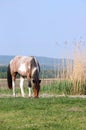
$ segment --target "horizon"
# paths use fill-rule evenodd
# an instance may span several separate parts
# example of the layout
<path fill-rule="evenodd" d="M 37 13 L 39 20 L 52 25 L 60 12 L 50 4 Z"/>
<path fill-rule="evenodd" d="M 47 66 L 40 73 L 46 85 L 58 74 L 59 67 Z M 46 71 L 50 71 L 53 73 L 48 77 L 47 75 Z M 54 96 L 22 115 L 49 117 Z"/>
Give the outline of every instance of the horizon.
<path fill-rule="evenodd" d="M 57 60 L 62 60 L 63 59 L 65 60 L 68 59 L 63 57 L 61 58 L 56 57 L 58 58 L 54 57 L 41 56 L 35 56 L 33 57 L 40 58 L 48 59 Z M 0 55 L 1 57 L 3 56 L 6 57 L 4 56 L 9 57 L 22 56 L 28 56 L 26 55 Z M 69 58 L 68 60 L 75 60 L 73 58 Z"/>

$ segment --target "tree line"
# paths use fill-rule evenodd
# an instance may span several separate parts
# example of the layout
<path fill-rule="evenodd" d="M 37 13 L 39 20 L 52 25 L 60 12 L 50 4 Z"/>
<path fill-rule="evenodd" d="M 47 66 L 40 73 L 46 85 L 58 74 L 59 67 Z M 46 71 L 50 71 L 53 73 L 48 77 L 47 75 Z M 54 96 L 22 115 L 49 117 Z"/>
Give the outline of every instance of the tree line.
<path fill-rule="evenodd" d="M 40 78 L 54 78 L 55 77 L 54 73 L 54 69 L 43 69 L 42 67 L 40 74 Z M 0 66 L 0 78 L 4 78 L 2 79 L 7 78 L 7 66 Z M 19 77 L 19 76 L 18 75 L 18 77 Z"/>

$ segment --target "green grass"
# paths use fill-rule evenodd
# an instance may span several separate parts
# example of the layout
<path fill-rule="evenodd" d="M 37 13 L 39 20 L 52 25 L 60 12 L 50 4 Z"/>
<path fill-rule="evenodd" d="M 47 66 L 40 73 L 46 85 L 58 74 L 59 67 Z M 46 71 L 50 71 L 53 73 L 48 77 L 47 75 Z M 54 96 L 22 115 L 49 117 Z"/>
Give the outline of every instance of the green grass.
<path fill-rule="evenodd" d="M 19 98 L 14 98 L 10 97 L 12 98 L 0 98 L 0 130 L 86 130 L 86 99 L 76 98 L 61 97 L 57 98 L 40 98 L 36 99 L 32 98 L 33 99 L 25 98 L 17 97 Z"/>
<path fill-rule="evenodd" d="M 47 80 L 45 81 L 42 80 L 40 94 L 44 94 L 45 93 L 57 95 L 57 94 L 59 95 L 63 94 L 68 95 L 81 95 L 86 94 L 86 84 L 84 85 L 85 84 L 78 82 L 74 82 L 73 84 L 73 81 L 69 80 L 54 80 L 54 82 L 52 78 L 51 81 L 50 79 L 47 83 Z M 1 80 L 0 83 L 0 94 L 5 94 L 3 93 L 10 94 L 12 95 L 12 91 L 10 91 L 7 87 L 7 81 L 5 80 Z M 20 94 L 19 81 L 18 79 L 16 82 L 16 87 L 17 85 L 16 89 L 16 93 L 19 94 Z M 27 80 L 25 80 L 24 85 L 26 87 L 24 87 L 26 95 L 28 94 Z"/>
<path fill-rule="evenodd" d="M 65 80 L 61 81 L 54 81 L 48 84 L 42 85 L 40 90 L 40 94 L 44 94 L 45 93 L 49 94 L 60 95 L 64 93 L 66 95 L 71 95 L 73 93 L 72 89 L 72 85 L 71 81 L 68 81 Z M 7 87 L 7 86 L 3 87 L 0 87 L 0 92 L 1 96 L 3 94 L 8 94 L 12 95 L 12 90 L 9 90 Z M 26 84 L 24 84 L 24 90 L 27 97 L 28 94 L 28 88 Z M 17 95 L 22 93 L 20 93 L 20 88 L 18 87 L 16 87 L 16 93 Z"/>
<path fill-rule="evenodd" d="M 72 83 L 73 82 L 64 80 L 62 81 L 57 81 L 51 82 L 51 83 L 47 85 L 43 85 L 41 88 L 41 93 L 46 93 L 46 92 L 50 94 L 61 94 L 65 93 L 63 94 L 68 95 L 72 94 L 73 90 L 72 92 Z"/>
<path fill-rule="evenodd" d="M 50 98 L 51 97 L 45 98 L 39 97 L 41 98 L 35 99 L 33 98 L 29 99 L 27 95 L 28 95 L 28 87 L 25 87 L 25 90 L 26 98 L 19 97 L 14 98 L 11 96 L 8 95 L 12 95 L 12 90 L 9 90 L 6 86 L 4 87 L 0 87 L 0 130 L 86 130 L 86 99 L 77 98 L 59 97 L 58 98 L 54 97 Z M 51 94 L 64 94 L 68 95 L 72 94 L 72 84 L 69 80 L 69 82 L 63 81 L 64 82 L 57 81 L 59 82 L 53 82 L 48 85 L 44 85 L 41 87 L 40 94 L 46 94 L 44 93 Z M 20 93 L 20 88 L 17 87 L 16 92 L 17 95 L 21 94 Z"/>

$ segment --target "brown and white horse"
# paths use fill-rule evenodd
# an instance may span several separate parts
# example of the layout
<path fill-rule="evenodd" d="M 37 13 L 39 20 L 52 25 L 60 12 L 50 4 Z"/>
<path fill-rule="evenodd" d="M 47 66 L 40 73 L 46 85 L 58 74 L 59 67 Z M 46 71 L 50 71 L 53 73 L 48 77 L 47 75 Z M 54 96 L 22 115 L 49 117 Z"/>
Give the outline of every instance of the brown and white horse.
<path fill-rule="evenodd" d="M 36 58 L 31 56 L 30 57 L 26 56 L 15 56 L 10 62 L 8 66 L 7 75 L 8 87 L 11 89 L 13 89 L 13 96 L 15 96 L 15 83 L 16 75 L 19 74 L 20 76 L 20 86 L 22 97 L 24 97 L 25 96 L 23 86 L 24 78 L 27 77 L 29 90 L 29 97 L 31 97 L 31 88 L 33 83 L 33 85 L 34 97 L 38 97 L 40 88 L 40 84 L 41 80 L 39 80 L 39 76 L 40 68 L 39 64 Z"/>

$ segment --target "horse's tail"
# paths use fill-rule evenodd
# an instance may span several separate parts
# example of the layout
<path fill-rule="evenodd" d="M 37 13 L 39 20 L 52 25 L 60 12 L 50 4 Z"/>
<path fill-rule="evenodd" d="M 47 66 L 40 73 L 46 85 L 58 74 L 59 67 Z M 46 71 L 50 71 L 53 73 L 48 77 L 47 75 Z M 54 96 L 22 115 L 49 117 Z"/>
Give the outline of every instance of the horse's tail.
<path fill-rule="evenodd" d="M 9 89 L 12 89 L 12 77 L 10 69 L 10 65 L 9 63 L 7 70 L 7 81 Z"/>

